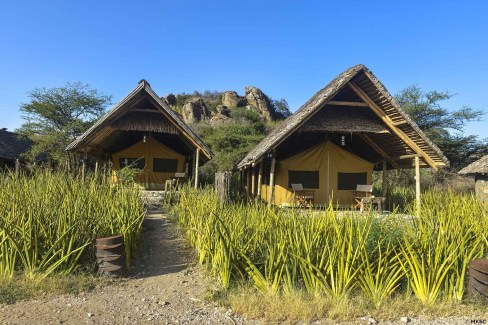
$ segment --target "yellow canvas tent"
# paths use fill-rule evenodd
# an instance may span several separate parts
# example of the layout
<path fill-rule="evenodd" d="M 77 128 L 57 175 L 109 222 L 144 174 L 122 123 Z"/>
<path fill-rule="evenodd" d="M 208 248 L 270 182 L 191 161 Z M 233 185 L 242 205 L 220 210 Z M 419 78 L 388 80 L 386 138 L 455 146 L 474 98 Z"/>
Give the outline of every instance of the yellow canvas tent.
<path fill-rule="evenodd" d="M 293 178 L 293 172 L 309 172 L 318 177 L 318 188 L 313 188 L 315 198 L 314 200 L 316 205 L 327 205 L 331 199 L 334 205 L 351 205 L 353 196 L 351 188 L 345 189 L 340 189 L 339 179 L 339 175 L 350 174 L 364 174 L 366 184 L 371 184 L 372 178 L 373 164 L 360 158 L 329 141 L 323 143 L 310 148 L 302 152 L 277 163 L 276 170 L 274 203 L 278 205 L 293 205 L 294 195 L 290 185 L 290 174 Z M 269 185 L 262 185 L 261 195 L 263 199 L 267 201 L 269 193 Z M 301 182 L 300 178 L 295 178 L 296 182 Z"/>
<path fill-rule="evenodd" d="M 268 135 L 245 156 L 238 165 L 247 193 L 251 197 L 260 197 L 272 204 L 288 204 L 294 202 L 290 184 L 302 183 L 303 187 L 314 189 L 313 203 L 321 205 L 328 202 L 330 196 L 335 204 L 350 204 L 353 190 L 359 185 L 371 185 L 371 171 L 383 171 L 383 187 L 381 193 L 385 197 L 387 186 L 387 173 L 388 169 L 407 168 L 416 168 L 416 205 L 420 208 L 420 167 L 438 169 L 448 166 L 449 162 L 436 145 L 432 143 L 392 97 L 380 81 L 363 65 L 357 65 L 343 72 L 317 93 L 278 127 L 274 128 Z"/>
<path fill-rule="evenodd" d="M 194 184 L 198 187 L 198 168 L 213 157 L 211 150 L 184 122 L 178 114 L 172 110 L 164 100 L 153 91 L 146 80 L 141 80 L 137 86 L 124 98 L 102 117 L 88 130 L 69 145 L 66 150 L 91 158 L 98 164 L 98 161 L 112 161 L 114 173 L 113 180 L 118 181 L 122 164 L 132 165 L 142 171 L 134 180 L 142 187 L 146 189 L 164 189 L 166 180 L 174 177 L 176 173 L 185 173 L 185 178 L 193 180 Z M 85 165 L 83 161 L 83 170 Z"/>
<path fill-rule="evenodd" d="M 112 159 L 114 175 L 113 179 L 116 183 L 121 168 L 132 163 L 134 167 L 142 170 L 135 178 L 135 182 L 147 189 L 164 189 L 165 181 L 170 179 L 174 176 L 176 172 L 185 172 L 185 156 L 182 155 L 170 149 L 149 135 L 144 143 L 143 140 L 131 146 L 112 155 Z"/>

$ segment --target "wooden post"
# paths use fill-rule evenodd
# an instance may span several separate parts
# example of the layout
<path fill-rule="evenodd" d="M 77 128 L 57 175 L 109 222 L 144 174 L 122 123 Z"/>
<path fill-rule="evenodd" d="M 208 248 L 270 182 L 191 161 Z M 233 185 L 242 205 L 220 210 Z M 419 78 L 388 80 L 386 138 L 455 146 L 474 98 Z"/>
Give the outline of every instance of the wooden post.
<path fill-rule="evenodd" d="M 255 169 L 253 165 L 251 168 L 252 175 L 251 173 L 251 195 L 253 199 L 255 196 Z"/>
<path fill-rule="evenodd" d="M 95 170 L 94 172 L 96 177 L 98 173 L 99 163 L 98 156 L 95 162 Z"/>
<path fill-rule="evenodd" d="M 420 215 L 421 200 L 420 193 L 420 161 L 419 156 L 416 156 L 415 159 L 415 175 L 416 189 L 416 193 L 417 213 L 417 219 Z"/>
<path fill-rule="evenodd" d="M 86 148 L 84 151 L 82 162 L 82 178 L 84 181 L 85 177 L 86 165 L 87 155 Z"/>
<path fill-rule="evenodd" d="M 195 188 L 198 188 L 199 164 L 199 148 L 197 148 L 195 162 L 195 182 L 194 184 Z"/>
<path fill-rule="evenodd" d="M 271 206 L 272 202 L 274 198 L 274 184 L 275 168 L 276 160 L 275 155 L 274 153 L 271 162 L 270 181 L 269 197 L 268 206 Z"/>
<path fill-rule="evenodd" d="M 20 171 L 20 164 L 19 159 L 16 159 L 15 162 L 15 176 L 18 177 L 19 177 Z"/>
<path fill-rule="evenodd" d="M 230 192 L 232 173 L 233 172 L 227 171 L 223 172 L 217 172 L 215 175 L 215 186 L 218 196 L 219 200 L 224 203 L 230 201 Z"/>
<path fill-rule="evenodd" d="M 387 163 L 385 159 L 383 162 L 382 183 L 382 197 L 386 197 L 387 191 Z"/>
<path fill-rule="evenodd" d="M 259 167 L 258 177 L 257 186 L 257 198 L 260 199 L 261 197 L 262 178 L 263 170 L 263 161 L 261 161 Z"/>
<path fill-rule="evenodd" d="M 82 179 L 86 178 L 85 177 L 85 170 L 86 166 L 85 159 L 83 159 L 82 162 L 82 169 L 81 173 L 82 175 Z"/>
<path fill-rule="evenodd" d="M 242 196 L 243 193 L 244 183 L 244 171 L 241 169 L 239 173 L 239 192 Z"/>

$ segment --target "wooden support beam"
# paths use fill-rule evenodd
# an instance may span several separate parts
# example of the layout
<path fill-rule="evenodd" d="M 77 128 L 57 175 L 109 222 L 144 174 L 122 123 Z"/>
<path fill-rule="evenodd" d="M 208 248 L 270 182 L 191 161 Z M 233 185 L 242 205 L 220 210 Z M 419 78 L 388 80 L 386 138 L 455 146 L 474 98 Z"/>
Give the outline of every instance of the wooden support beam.
<path fill-rule="evenodd" d="M 340 101 L 328 101 L 327 104 L 328 105 L 344 106 L 363 107 L 369 107 L 369 105 L 367 103 L 363 102 L 358 102 Z"/>
<path fill-rule="evenodd" d="M 399 168 L 399 166 L 394 160 L 390 158 L 388 154 L 381 149 L 368 135 L 364 134 L 360 134 L 360 137 L 369 145 L 379 154 L 390 163 L 393 167 L 398 168 Z"/>
<path fill-rule="evenodd" d="M 260 199 L 261 197 L 262 178 L 263 170 L 263 162 L 262 159 L 259 165 L 258 177 L 257 184 L 257 198 Z"/>
<path fill-rule="evenodd" d="M 382 163 L 383 167 L 382 174 L 382 197 L 386 197 L 387 191 L 387 162 L 385 159 Z"/>
<path fill-rule="evenodd" d="M 270 181 L 269 196 L 268 207 L 269 205 L 270 207 L 274 199 L 274 192 L 275 186 L 274 182 L 275 174 L 275 167 L 276 161 L 275 154 L 273 154 L 273 157 L 271 161 Z"/>
<path fill-rule="evenodd" d="M 255 169 L 253 165 L 251 168 L 251 195 L 254 199 L 255 195 Z"/>
<path fill-rule="evenodd" d="M 19 177 L 20 173 L 20 163 L 19 159 L 16 159 L 15 162 L 15 176 L 18 177 Z"/>
<path fill-rule="evenodd" d="M 82 161 L 82 169 L 81 174 L 82 172 L 82 177 L 83 181 L 85 179 L 86 165 L 87 156 L 87 152 L 85 149 Z"/>
<path fill-rule="evenodd" d="M 160 114 L 161 112 L 159 110 L 155 109 L 151 109 L 135 108 L 130 108 L 130 112 L 135 112 L 152 113 L 156 113 Z"/>
<path fill-rule="evenodd" d="M 416 193 L 416 203 L 417 219 L 420 215 L 421 200 L 420 191 L 420 160 L 418 156 L 416 156 L 415 159 L 415 173 Z"/>
<path fill-rule="evenodd" d="M 411 158 L 419 157 L 419 155 L 415 154 L 411 154 L 407 155 L 403 155 L 395 157 L 392 157 L 393 160 L 412 159 Z"/>
<path fill-rule="evenodd" d="M 197 148 L 195 156 L 195 171 L 194 180 L 195 178 L 194 187 L 197 188 L 198 188 L 199 178 L 199 148 Z"/>
<path fill-rule="evenodd" d="M 349 87 L 365 102 L 369 104 L 370 107 L 395 134 L 401 139 L 413 150 L 418 154 L 423 157 L 427 164 L 431 166 L 435 170 L 439 169 L 436 164 L 428 154 L 426 153 L 414 142 L 401 130 L 396 127 L 388 115 L 381 110 L 371 98 L 358 86 L 352 82 L 348 82 Z"/>
<path fill-rule="evenodd" d="M 84 181 L 85 175 L 86 163 L 84 158 L 82 161 L 82 165 L 81 176 Z"/>
<path fill-rule="evenodd" d="M 400 122 L 396 122 L 392 124 L 395 126 L 398 126 L 403 125 L 408 123 L 406 122 L 408 121 L 404 120 Z"/>
<path fill-rule="evenodd" d="M 241 194 L 243 193 L 244 185 L 244 170 L 240 170 L 239 175 L 239 193 Z"/>

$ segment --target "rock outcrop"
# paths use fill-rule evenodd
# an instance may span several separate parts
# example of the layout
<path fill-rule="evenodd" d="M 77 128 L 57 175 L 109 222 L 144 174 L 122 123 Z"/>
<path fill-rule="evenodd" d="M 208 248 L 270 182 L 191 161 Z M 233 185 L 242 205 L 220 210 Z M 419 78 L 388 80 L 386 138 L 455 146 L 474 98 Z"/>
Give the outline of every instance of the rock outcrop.
<path fill-rule="evenodd" d="M 222 105 L 228 107 L 239 107 L 246 106 L 247 103 L 245 98 L 238 95 L 237 92 L 233 91 L 225 91 L 222 95 Z"/>
<path fill-rule="evenodd" d="M 191 124 L 196 123 L 202 121 L 209 120 L 211 116 L 210 112 L 207 107 L 203 99 L 198 97 L 196 98 L 192 98 L 186 101 L 185 105 L 183 106 L 182 113 L 183 119 L 187 124 Z"/>
<path fill-rule="evenodd" d="M 269 98 L 259 89 L 255 87 L 251 86 L 245 86 L 245 96 L 248 106 L 255 110 L 262 116 L 263 120 L 267 121 L 271 121 L 275 118 L 275 114 L 274 109 Z"/>
<path fill-rule="evenodd" d="M 164 98 L 169 105 L 172 106 L 176 106 L 177 102 L 177 99 L 175 95 L 171 93 L 164 97 Z"/>
<path fill-rule="evenodd" d="M 196 92 L 192 95 L 183 93 L 178 95 L 169 94 L 163 98 L 176 112 L 181 112 L 184 121 L 188 124 L 192 124 L 202 122 L 209 122 L 213 125 L 219 125 L 228 122 L 233 122 L 233 113 L 236 108 L 247 109 L 257 112 L 263 121 L 271 121 L 285 117 L 277 111 L 271 99 L 258 88 L 253 86 L 245 86 L 245 96 L 241 96 L 235 91 L 215 92 L 210 92 L 201 94 Z M 186 104 L 181 106 L 182 101 Z"/>

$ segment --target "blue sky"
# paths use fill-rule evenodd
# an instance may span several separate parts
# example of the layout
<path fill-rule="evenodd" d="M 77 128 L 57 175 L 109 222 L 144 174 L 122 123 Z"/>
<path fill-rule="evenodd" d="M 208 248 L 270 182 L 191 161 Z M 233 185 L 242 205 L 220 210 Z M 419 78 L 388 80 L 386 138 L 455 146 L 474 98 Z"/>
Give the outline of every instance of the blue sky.
<path fill-rule="evenodd" d="M 18 108 L 21 103 L 28 101 L 27 92 L 37 87 L 60 87 L 67 82 L 82 81 L 113 97 L 114 102 L 120 100 L 143 78 L 149 81 L 153 89 L 159 94 L 212 90 L 235 90 L 242 94 L 246 85 L 257 86 L 274 99 L 286 98 L 293 112 L 333 78 L 348 67 L 362 63 L 372 70 L 392 94 L 409 85 L 416 84 L 425 90 L 447 90 L 458 95 L 445 103 L 446 108 L 455 109 L 465 105 L 487 111 L 484 121 L 468 125 L 466 132 L 488 138 L 488 1 L 229 1 L 76 1 L 60 0 L 42 1 L 2 0 L 0 6 L 0 126 L 11 130 L 20 126 L 22 121 Z"/>

